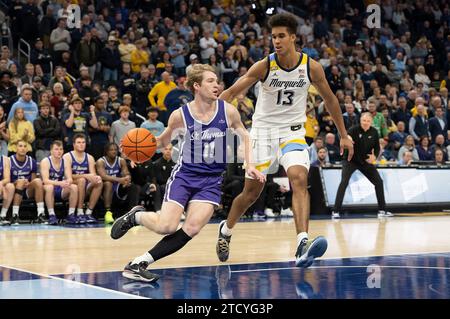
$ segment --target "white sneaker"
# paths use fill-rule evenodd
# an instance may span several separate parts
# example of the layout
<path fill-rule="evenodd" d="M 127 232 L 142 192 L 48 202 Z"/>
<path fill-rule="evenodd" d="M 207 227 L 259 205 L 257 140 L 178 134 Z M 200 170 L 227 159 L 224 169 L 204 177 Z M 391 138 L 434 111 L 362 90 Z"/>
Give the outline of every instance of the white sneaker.
<path fill-rule="evenodd" d="M 338 212 L 332 211 L 331 218 L 334 219 L 340 219 L 340 213 Z"/>
<path fill-rule="evenodd" d="M 271 208 L 266 208 L 264 212 L 264 214 L 267 216 L 265 217 L 271 218 L 275 218 L 276 216 Z"/>
<path fill-rule="evenodd" d="M 280 215 L 286 217 L 293 217 L 293 213 L 291 209 L 289 207 L 285 209 L 282 209 Z"/>
<path fill-rule="evenodd" d="M 379 212 L 378 210 L 378 217 L 391 217 L 395 216 L 390 212 L 387 212 L 387 211 L 380 210 Z"/>

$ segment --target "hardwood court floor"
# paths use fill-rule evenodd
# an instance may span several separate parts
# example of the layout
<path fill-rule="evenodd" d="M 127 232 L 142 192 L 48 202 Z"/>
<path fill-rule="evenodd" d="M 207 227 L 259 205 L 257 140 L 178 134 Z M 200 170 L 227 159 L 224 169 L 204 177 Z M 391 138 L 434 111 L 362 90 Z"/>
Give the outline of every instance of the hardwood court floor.
<path fill-rule="evenodd" d="M 26 230 L 33 227 L 20 225 L 6 230 L 0 227 L 0 265 L 43 274 L 59 274 L 119 271 L 134 257 L 140 255 L 151 248 L 161 237 L 152 233 L 141 227 L 134 228 L 120 240 L 114 241 L 109 236 L 110 227 L 90 228 L 49 227 Z M 311 220 L 309 233 L 311 238 L 322 235 L 328 239 L 329 247 L 323 259 L 404 254 L 450 252 L 450 216 L 421 217 L 397 217 L 381 220 L 374 218 L 331 220 Z M 293 260 L 296 246 L 294 223 L 291 218 L 266 222 L 243 222 L 236 226 L 231 244 L 231 254 L 228 264 L 257 263 Z M 151 268 L 170 268 L 186 266 L 220 265 L 215 252 L 218 224 L 213 223 L 205 226 L 202 232 L 183 249 L 175 254 L 157 262 Z"/>

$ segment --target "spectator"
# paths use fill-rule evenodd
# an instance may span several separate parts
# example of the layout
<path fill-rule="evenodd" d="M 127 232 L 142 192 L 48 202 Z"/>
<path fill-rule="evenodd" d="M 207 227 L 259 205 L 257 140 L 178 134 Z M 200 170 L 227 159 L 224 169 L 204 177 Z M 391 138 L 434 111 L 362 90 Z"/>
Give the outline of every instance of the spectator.
<path fill-rule="evenodd" d="M 111 128 L 109 135 L 109 139 L 111 143 L 116 143 L 114 144 L 120 145 L 123 137 L 128 131 L 136 127 L 135 123 L 129 120 L 129 116 L 131 111 L 128 106 L 121 106 L 119 109 L 119 114 L 120 118 L 112 123 Z"/>
<path fill-rule="evenodd" d="M 407 105 L 407 101 L 405 97 L 402 96 L 398 98 L 398 107 L 392 114 L 392 120 L 397 124 L 401 121 L 406 125 L 408 125 L 411 117 L 412 117 L 411 112 L 408 110 Z M 409 131 L 408 127 L 406 127 L 406 130 Z"/>
<path fill-rule="evenodd" d="M 325 137 L 325 147 L 326 147 L 328 151 L 329 161 L 331 164 L 335 164 L 341 161 L 340 151 L 338 147 L 337 147 L 335 143 L 336 141 L 335 135 L 332 133 L 327 133 Z"/>
<path fill-rule="evenodd" d="M 188 53 L 184 51 L 184 49 L 183 45 L 177 42 L 176 38 L 172 37 L 169 40 L 170 45 L 168 49 L 168 53 L 170 54 L 171 60 L 172 63 L 174 67 L 174 71 L 177 75 L 178 76 L 183 76 L 187 73 L 185 71 L 186 67 L 185 60 L 185 55 Z"/>
<path fill-rule="evenodd" d="M 421 136 L 419 141 L 419 145 L 416 147 L 419 158 L 419 160 L 424 161 L 428 161 L 433 160 L 433 153 L 432 153 L 430 148 L 429 147 L 429 140 L 428 136 Z"/>
<path fill-rule="evenodd" d="M 153 83 L 149 76 L 150 76 L 150 70 L 146 67 L 142 67 L 140 71 L 140 79 L 136 83 L 136 94 L 137 92 L 136 101 L 136 105 L 133 109 L 140 115 L 144 116 L 148 107 L 149 103 L 148 99 L 148 95 L 151 90 L 153 86 Z"/>
<path fill-rule="evenodd" d="M 0 106 L 0 156 L 8 156 L 8 149 L 9 133 L 6 119 L 6 115 L 4 110 L 2 106 Z"/>
<path fill-rule="evenodd" d="M 52 57 L 48 50 L 44 47 L 43 39 L 37 38 L 35 42 L 34 46 L 31 50 L 30 55 L 30 62 L 34 65 L 40 65 L 45 73 L 49 73 L 50 71 L 50 62 L 52 61 Z"/>
<path fill-rule="evenodd" d="M 64 93 L 64 89 L 62 84 L 60 83 L 55 83 L 53 87 L 53 95 L 51 99 L 50 98 L 51 108 L 51 114 L 56 117 L 60 118 L 60 113 L 63 109 L 67 100 L 67 98 Z"/>
<path fill-rule="evenodd" d="M 242 122 L 246 128 L 250 128 L 252 124 L 252 118 L 254 111 L 254 106 L 252 101 L 247 97 L 246 97 L 244 93 L 242 93 L 236 96 L 236 98 L 230 103 L 233 105 L 237 108 L 241 117 Z"/>
<path fill-rule="evenodd" d="M 53 52 L 55 53 L 56 62 L 60 61 L 60 59 L 62 52 L 70 50 L 70 45 L 72 41 L 70 33 L 66 29 L 66 18 L 59 18 L 57 22 L 57 28 L 53 30 L 50 36 L 50 42 L 52 45 Z"/>
<path fill-rule="evenodd" d="M 318 134 L 320 130 L 319 124 L 316 117 L 315 109 L 312 105 L 311 107 L 307 107 L 306 115 L 305 130 L 305 139 L 308 145 L 311 145 Z"/>
<path fill-rule="evenodd" d="M 21 81 L 22 85 L 25 84 L 33 85 L 32 84 L 35 70 L 34 69 L 34 65 L 30 63 L 27 63 L 25 66 L 25 75 L 21 77 Z"/>
<path fill-rule="evenodd" d="M 326 147 L 320 147 L 317 153 L 317 160 L 311 163 L 311 166 L 314 167 L 324 167 L 330 164 L 327 157 L 328 157 L 328 151 Z"/>
<path fill-rule="evenodd" d="M 434 151 L 434 156 L 433 156 L 435 164 L 439 166 L 447 164 L 446 163 L 445 156 L 444 156 L 445 154 L 443 150 L 439 148 L 436 148 Z"/>
<path fill-rule="evenodd" d="M 426 115 L 425 107 L 421 104 L 420 104 L 416 106 L 417 115 L 411 118 L 409 124 L 409 132 L 414 138 L 417 142 L 419 141 L 419 137 L 424 135 L 426 136 L 430 136 L 429 127 L 429 122 Z"/>
<path fill-rule="evenodd" d="M 164 100 L 164 104 L 168 111 L 167 117 L 169 117 L 172 112 L 182 106 L 193 100 L 194 98 L 191 92 L 185 87 L 186 77 L 181 77 L 177 79 L 178 87 L 170 91 L 167 95 Z"/>
<path fill-rule="evenodd" d="M 424 66 L 420 65 L 417 69 L 417 73 L 415 74 L 414 78 L 416 85 L 419 83 L 423 83 L 425 92 L 426 91 L 428 91 L 429 86 L 431 82 L 430 78 L 428 76 L 425 72 L 425 70 Z"/>
<path fill-rule="evenodd" d="M 106 44 L 104 48 L 102 49 L 100 57 L 100 61 L 103 68 L 103 80 L 108 86 L 111 81 L 118 81 L 118 74 L 120 66 L 121 56 L 116 44 L 118 40 L 113 36 L 109 36 Z"/>
<path fill-rule="evenodd" d="M 35 157 L 38 163 L 43 159 L 48 156 L 50 156 L 50 146 L 55 140 L 59 140 L 61 137 L 61 129 L 59 121 L 54 116 L 50 114 L 50 106 L 48 102 L 41 102 L 39 106 L 40 111 L 40 115 L 35 119 L 33 123 L 36 139 L 35 148 L 36 150 Z"/>
<path fill-rule="evenodd" d="M 432 141 L 433 140 L 435 140 L 436 136 L 440 134 L 446 137 L 448 129 L 448 125 L 446 117 L 444 116 L 444 112 L 442 108 L 441 107 L 437 107 L 434 111 L 435 112 L 435 116 L 430 119 L 429 122 L 429 129 Z M 437 100 L 440 100 L 440 97 L 436 97 Z"/>
<path fill-rule="evenodd" d="M 447 149 L 445 139 L 443 135 L 437 135 L 435 139 L 434 143 L 431 147 L 431 150 L 434 155 L 435 150 L 439 148 L 444 152 L 444 160 L 447 161 L 448 161 L 448 156 Z"/>
<path fill-rule="evenodd" d="M 200 39 L 201 57 L 203 63 L 208 63 L 210 56 L 215 53 L 215 48 L 217 48 L 217 43 L 211 35 L 211 31 L 206 29 L 203 33 L 203 37 Z"/>
<path fill-rule="evenodd" d="M 66 76 L 63 68 L 59 66 L 55 68 L 54 77 L 49 81 L 48 86 L 52 89 L 55 83 L 60 83 L 63 85 L 64 91 L 66 95 L 70 93 L 70 90 L 73 86 L 70 79 Z"/>
<path fill-rule="evenodd" d="M 162 200 L 165 194 L 166 184 L 172 172 L 175 163 L 172 159 L 172 150 L 173 148 L 171 144 L 169 144 L 162 150 L 162 157 L 155 161 L 153 165 L 153 179 L 151 182 L 154 186 L 150 185 L 151 189 L 154 189 L 153 196 L 154 207 L 155 211 L 161 210 Z"/>
<path fill-rule="evenodd" d="M 165 125 L 167 124 L 167 109 L 164 104 L 164 100 L 167 95 L 171 91 L 176 88 L 176 84 L 172 81 L 171 82 L 170 76 L 168 72 L 162 72 L 162 81 L 156 84 L 149 93 L 148 98 L 150 102 L 151 107 L 157 107 L 160 112 L 160 118 L 161 122 Z"/>
<path fill-rule="evenodd" d="M 4 108 L 5 112 L 9 112 L 10 108 L 17 98 L 18 92 L 16 85 L 12 82 L 12 77 L 13 77 L 12 73 L 8 70 L 7 70 L 0 72 L 0 105 Z"/>
<path fill-rule="evenodd" d="M 386 123 L 383 115 L 379 112 L 377 112 L 377 107 L 374 101 L 375 100 L 372 100 L 368 102 L 368 111 L 371 113 L 373 120 L 372 124 L 375 129 L 377 129 L 378 135 L 379 133 L 380 138 L 387 138 L 388 134 L 388 131 Z"/>
<path fill-rule="evenodd" d="M 96 160 L 100 158 L 104 154 L 104 150 L 105 146 L 109 143 L 109 134 L 111 127 L 113 121 L 111 116 L 105 109 L 106 101 L 102 97 L 98 96 L 94 99 L 95 115 L 97 119 L 98 127 L 96 128 L 90 127 L 89 129 L 91 141 L 90 153 L 94 158 Z"/>
<path fill-rule="evenodd" d="M 147 66 L 149 63 L 149 55 L 147 51 L 143 49 L 143 44 L 142 40 L 137 40 L 135 43 L 135 49 L 132 51 L 130 56 L 131 60 L 131 64 L 132 72 L 135 73 L 139 73 L 142 65 Z"/>
<path fill-rule="evenodd" d="M 27 153 L 32 153 L 32 144 L 35 139 L 33 124 L 25 118 L 25 114 L 24 109 L 20 107 L 15 107 L 13 117 L 9 123 L 9 131 L 10 137 L 9 141 L 8 148 L 9 155 L 13 154 L 17 152 L 17 146 L 19 141 L 25 142 L 26 146 Z"/>
<path fill-rule="evenodd" d="M 96 71 L 96 65 L 100 58 L 101 48 L 97 42 L 93 39 L 91 31 L 86 31 L 83 37 L 81 42 L 79 42 L 76 48 L 74 56 L 75 61 L 77 65 L 82 66 L 86 66 L 89 71 L 89 76 L 94 79 Z"/>
<path fill-rule="evenodd" d="M 398 160 L 401 160 L 403 157 L 403 153 L 405 153 L 407 151 L 411 152 L 414 161 L 419 161 L 419 156 L 416 148 L 415 147 L 414 138 L 412 135 L 408 135 L 405 140 L 404 144 L 400 147 L 398 154 Z"/>
<path fill-rule="evenodd" d="M 25 117 L 26 120 L 32 122 L 35 120 L 38 114 L 38 109 L 36 104 L 32 99 L 32 94 L 33 92 L 31 88 L 27 87 L 22 90 L 21 98 L 15 103 L 13 105 L 8 115 L 8 117 L 7 121 L 10 122 L 14 116 L 16 108 L 20 108 L 23 110 Z"/>
<path fill-rule="evenodd" d="M 152 133 L 155 137 L 161 135 L 162 131 L 163 132 L 165 127 L 164 127 L 163 123 L 157 120 L 159 112 L 160 111 L 156 108 L 150 108 L 148 112 L 148 119 L 144 122 L 142 123 L 140 127 L 146 129 Z"/>
<path fill-rule="evenodd" d="M 359 115 L 355 113 L 355 108 L 353 104 L 351 103 L 345 103 L 345 108 L 346 112 L 343 115 L 343 116 L 345 127 L 347 130 L 351 127 L 359 124 Z"/>
<path fill-rule="evenodd" d="M 119 44 L 118 49 L 120 53 L 121 57 L 122 58 L 120 58 L 123 63 L 131 63 L 131 54 L 136 48 L 135 44 L 129 43 L 129 39 L 127 35 L 126 34 L 122 36 L 122 42 Z"/>
<path fill-rule="evenodd" d="M 413 153 L 410 151 L 406 151 L 402 154 L 402 158 L 398 161 L 399 166 L 400 165 L 410 166 L 412 161 L 414 160 L 413 157 Z"/>

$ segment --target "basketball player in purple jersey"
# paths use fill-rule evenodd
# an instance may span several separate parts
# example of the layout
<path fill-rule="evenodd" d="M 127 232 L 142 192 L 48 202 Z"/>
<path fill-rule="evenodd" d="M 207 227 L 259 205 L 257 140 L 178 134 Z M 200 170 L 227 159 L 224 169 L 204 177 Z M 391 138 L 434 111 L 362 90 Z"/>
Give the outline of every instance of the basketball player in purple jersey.
<path fill-rule="evenodd" d="M 23 198 L 27 199 L 34 198 L 37 206 L 37 223 L 46 223 L 45 216 L 45 211 L 43 199 L 43 184 L 41 179 L 36 177 L 37 169 L 37 165 L 35 159 L 27 155 L 27 142 L 23 141 L 17 141 L 17 150 L 16 154 L 10 157 L 11 169 L 11 182 L 14 183 L 15 189 L 15 193 L 13 201 L 13 214 L 11 223 L 16 225 L 19 224 L 19 208 Z"/>
<path fill-rule="evenodd" d="M 54 140 L 50 146 L 50 155 L 42 160 L 40 164 L 40 172 L 44 185 L 45 201 L 49 215 L 48 223 L 51 225 L 55 225 L 59 222 L 56 216 L 55 217 L 54 204 L 55 200 L 60 201 L 69 199 L 69 212 L 68 214 L 69 218 L 74 215 L 77 203 L 78 195 L 78 187 L 73 182 L 71 178 L 69 178 L 64 166 L 63 154 L 64 154 L 62 141 Z"/>
<path fill-rule="evenodd" d="M 78 185 L 78 194 L 77 217 L 73 214 L 67 218 L 67 222 L 73 224 L 96 223 L 97 221 L 92 215 L 93 210 L 101 194 L 103 185 L 101 177 L 96 174 L 95 163 L 93 156 L 85 152 L 86 146 L 86 137 L 82 134 L 79 133 L 74 135 L 73 140 L 73 146 L 74 150 L 63 155 L 63 157 L 67 178 L 72 179 L 74 184 Z M 88 208 L 85 215 L 83 208 L 86 195 L 89 196 Z"/>
<path fill-rule="evenodd" d="M 7 226 L 11 225 L 11 221 L 7 220 L 6 217 L 9 208 L 13 199 L 14 195 L 15 187 L 11 182 L 10 173 L 10 161 L 8 157 L 0 155 L 0 198 L 3 199 L 1 212 L 0 217 L 0 226 Z"/>
<path fill-rule="evenodd" d="M 215 206 L 219 205 L 221 194 L 222 174 L 226 167 L 226 144 L 225 137 L 228 128 L 234 129 L 243 141 L 245 146 L 245 158 L 247 163 L 252 163 L 249 140 L 249 136 L 240 120 L 240 116 L 236 108 L 218 99 L 219 89 L 218 79 L 213 68 L 208 65 L 197 64 L 190 69 L 188 73 L 187 85 L 194 94 L 195 99 L 172 113 L 169 119 L 167 129 L 157 138 L 158 148 L 164 148 L 173 138 L 173 133 L 180 130 L 184 137 L 181 143 L 179 159 L 167 183 L 163 205 L 160 214 L 152 212 L 145 212 L 143 207 L 137 206 L 116 221 L 111 230 L 111 238 L 116 239 L 121 237 L 131 228 L 137 225 L 142 225 L 158 234 L 167 235 L 148 252 L 136 258 L 127 265 L 123 273 L 123 277 L 148 282 L 155 282 L 159 277 L 145 269 L 155 261 L 174 253 L 187 244 L 209 221 L 213 213 Z M 247 173 L 254 178 L 263 182 L 266 178 L 250 164 L 247 167 Z M 181 216 L 186 209 L 187 216 L 182 228 L 178 229 Z"/>

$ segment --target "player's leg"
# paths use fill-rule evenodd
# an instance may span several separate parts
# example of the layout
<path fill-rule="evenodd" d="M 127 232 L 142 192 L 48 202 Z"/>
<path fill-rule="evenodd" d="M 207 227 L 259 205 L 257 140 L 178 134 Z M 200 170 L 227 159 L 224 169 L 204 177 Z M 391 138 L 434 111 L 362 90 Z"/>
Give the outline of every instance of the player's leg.
<path fill-rule="evenodd" d="M 73 220 L 75 216 L 75 212 L 78 200 L 78 187 L 76 184 L 72 184 L 67 188 L 65 188 L 61 189 L 60 194 L 60 199 L 66 201 L 64 200 L 68 200 L 69 202 L 68 220 Z M 55 194 L 55 197 L 58 198 L 58 194 Z"/>
<path fill-rule="evenodd" d="M 92 213 L 102 192 L 103 186 L 103 182 L 95 184 L 91 183 L 87 186 L 86 195 L 90 197 L 89 198 L 88 206 L 86 210 L 86 214 L 85 218 L 87 223 L 96 223 L 97 221 L 92 215 Z"/>
<path fill-rule="evenodd" d="M 39 178 L 35 178 L 30 182 L 28 187 L 26 191 L 27 193 L 28 198 L 34 198 L 35 201 L 37 206 L 37 218 L 36 222 L 39 223 L 47 223 L 47 221 L 45 217 L 44 194 L 44 186 L 42 180 Z"/>
<path fill-rule="evenodd" d="M 88 183 L 88 181 L 84 178 L 77 178 L 74 182 L 78 189 L 77 213 L 78 214 L 74 215 L 69 215 L 67 219 L 68 224 L 69 223 L 76 224 L 81 224 L 86 222 L 84 216 L 84 203 L 86 195 L 86 190 Z"/>
<path fill-rule="evenodd" d="M 103 198 L 105 209 L 106 210 L 104 218 L 106 224 L 111 224 L 114 222 L 111 210 L 111 208 L 113 197 L 113 183 L 109 181 L 104 181 L 103 184 Z"/>
<path fill-rule="evenodd" d="M 14 196 L 15 188 L 13 184 L 12 183 L 8 183 L 1 188 L 1 195 L 3 200 L 0 218 L 0 226 L 8 226 L 12 223 L 10 221 L 6 219 L 7 213 L 12 202 Z"/>
<path fill-rule="evenodd" d="M 48 223 L 51 225 L 55 225 L 59 222 L 58 221 L 55 215 L 54 206 L 55 199 L 57 196 L 55 193 L 55 186 L 50 184 L 51 185 L 44 185 L 44 194 L 45 204 L 47 208 L 49 214 L 49 218 Z"/>
<path fill-rule="evenodd" d="M 15 187 L 15 191 L 13 199 L 13 206 L 11 224 L 14 225 L 18 225 L 19 223 L 19 210 L 26 188 L 26 180 L 20 180 L 20 179 L 16 181 Z"/>

